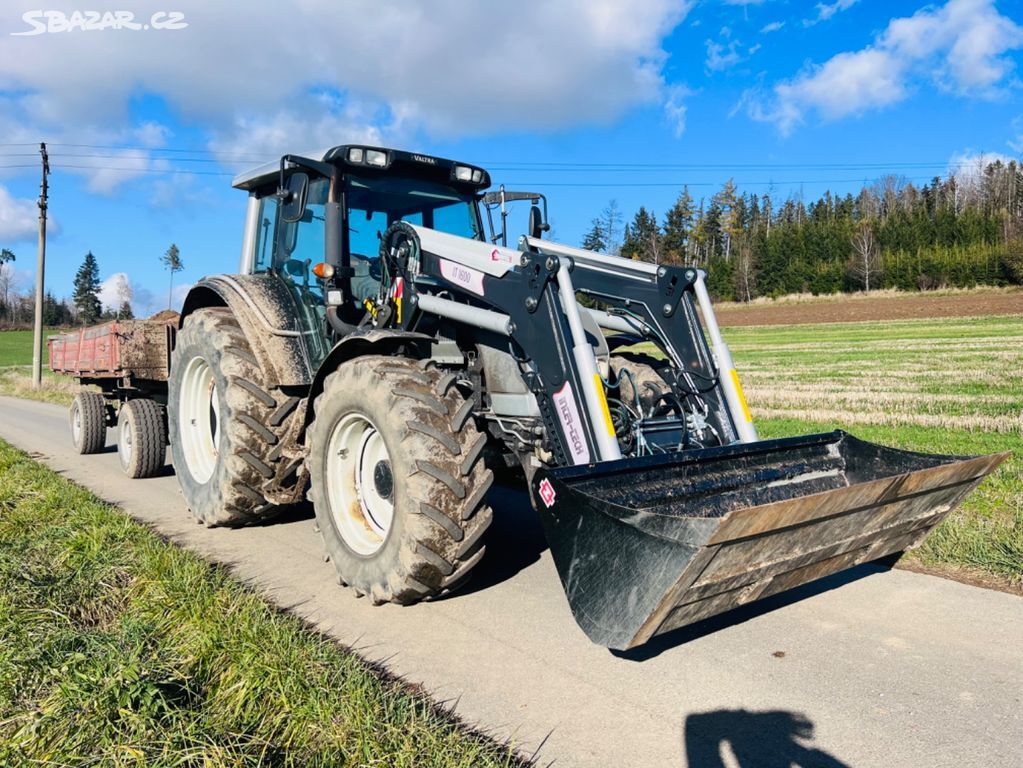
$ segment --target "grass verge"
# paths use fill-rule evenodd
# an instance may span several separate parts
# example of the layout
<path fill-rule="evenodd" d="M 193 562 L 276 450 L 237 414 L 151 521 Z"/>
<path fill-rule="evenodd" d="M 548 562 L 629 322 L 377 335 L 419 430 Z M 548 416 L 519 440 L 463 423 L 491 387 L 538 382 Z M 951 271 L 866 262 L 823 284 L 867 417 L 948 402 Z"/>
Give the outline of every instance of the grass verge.
<path fill-rule="evenodd" d="M 41 389 L 36 389 L 32 386 L 31 371 L 30 367 L 12 366 L 0 368 L 0 395 L 4 395 L 64 405 L 70 405 L 75 395 L 81 388 L 76 380 L 67 376 L 56 376 L 47 371 L 43 372 Z"/>
<path fill-rule="evenodd" d="M 400 682 L 306 628 L 299 619 L 274 609 L 219 568 L 166 542 L 113 507 L 33 461 L 30 457 L 0 440 L 0 690 L 0 765 L 204 766 L 504 766 L 521 764 L 508 748 L 472 731 Z"/>

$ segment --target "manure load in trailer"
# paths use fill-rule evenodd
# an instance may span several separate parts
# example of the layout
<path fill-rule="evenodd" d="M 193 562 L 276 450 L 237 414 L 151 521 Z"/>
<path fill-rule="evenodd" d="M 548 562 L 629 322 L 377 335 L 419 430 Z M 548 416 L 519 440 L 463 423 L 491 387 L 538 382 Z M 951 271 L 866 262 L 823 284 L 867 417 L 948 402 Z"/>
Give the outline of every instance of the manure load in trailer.
<path fill-rule="evenodd" d="M 640 262 L 548 242 L 547 201 L 540 193 L 491 190 L 488 172 L 475 166 L 385 148 L 339 145 L 314 158 L 289 155 L 234 180 L 249 196 L 239 275 L 212 275 L 195 284 L 185 302 L 176 334 L 164 328 L 150 351 L 170 365 L 142 376 L 105 358 L 98 367 L 61 362 L 60 369 L 104 390 L 81 395 L 72 409 L 72 435 L 83 454 L 97 449 L 120 404 L 123 441 L 147 449 L 123 465 L 135 477 L 158 470 L 150 459 L 170 439 L 176 474 L 193 516 L 207 525 L 243 525 L 270 519 L 286 504 L 312 499 L 321 536 L 341 583 L 376 602 L 409 603 L 457 590 L 498 540 L 487 532 L 494 515 L 486 501 L 496 470 L 518 467 L 539 513 L 572 613 L 590 640 L 615 649 L 635 648 L 652 637 L 850 567 L 915 547 L 1006 455 L 955 457 L 906 452 L 865 442 L 843 432 L 760 441 L 700 269 Z M 528 230 L 508 247 L 510 201 L 529 203 Z"/>

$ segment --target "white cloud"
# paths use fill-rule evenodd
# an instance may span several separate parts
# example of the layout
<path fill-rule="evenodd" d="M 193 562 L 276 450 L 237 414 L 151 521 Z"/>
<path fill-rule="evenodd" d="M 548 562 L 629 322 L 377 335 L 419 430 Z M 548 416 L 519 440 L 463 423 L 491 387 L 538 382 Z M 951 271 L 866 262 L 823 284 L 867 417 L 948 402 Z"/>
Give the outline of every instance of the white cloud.
<path fill-rule="evenodd" d="M 781 30 L 785 25 L 785 21 L 774 21 L 763 26 L 760 31 L 763 34 L 768 34 L 777 31 Z"/>
<path fill-rule="evenodd" d="M 838 13 L 847 10 L 859 2 L 859 0 L 836 0 L 831 3 L 819 3 L 814 7 L 818 14 L 815 18 L 804 20 L 804 26 L 811 26 L 824 21 L 828 20 Z"/>
<path fill-rule="evenodd" d="M 35 200 L 15 198 L 5 187 L 0 186 L 0 240 L 5 248 L 12 241 L 23 240 L 35 238 L 38 231 L 38 215 L 39 211 Z"/>
<path fill-rule="evenodd" d="M 330 133 L 328 143 L 340 143 L 350 135 L 403 124 L 409 130 L 447 138 L 504 130 L 541 130 L 611 120 L 636 106 L 664 102 L 666 88 L 661 70 L 667 57 L 660 42 L 687 14 L 693 0 L 645 0 L 627 5 L 613 0 L 526 1 L 502 5 L 441 0 L 422 5 L 398 0 L 308 0 L 290 5 L 267 0 L 246 3 L 244 12 L 232 13 L 206 0 L 178 0 L 174 7 L 184 13 L 189 27 L 174 31 L 106 31 L 0 37 L 0 87 L 15 94 L 33 126 L 94 125 L 102 114 L 102 127 L 123 126 L 129 121 L 131 98 L 140 94 L 156 95 L 187 122 L 215 127 L 216 147 L 259 126 L 255 147 L 279 144 L 273 131 L 287 124 L 296 129 L 287 146 L 304 145 Z M 344 104 L 326 116 L 308 111 L 308 94 L 320 91 L 344 95 Z M 96 187 L 108 189 L 111 182 L 100 177 Z M 355 109 L 360 119 L 353 121 L 347 109 Z"/>
<path fill-rule="evenodd" d="M 686 126 L 687 106 L 685 100 L 695 92 L 684 85 L 675 85 L 668 90 L 668 98 L 664 106 L 665 114 L 676 138 L 681 137 L 685 130 Z"/>
<path fill-rule="evenodd" d="M 119 272 L 111 275 L 102 282 L 99 289 L 98 297 L 103 309 L 117 311 L 125 300 L 131 302 L 133 295 L 132 287 L 128 274 L 123 272 Z"/>
<path fill-rule="evenodd" d="M 739 39 L 732 39 L 732 30 L 727 26 L 721 28 L 719 41 L 709 39 L 705 41 L 707 56 L 705 63 L 706 68 L 711 71 L 722 71 L 728 69 L 745 60 L 760 50 L 761 44 L 756 44 L 747 49 Z"/>
<path fill-rule="evenodd" d="M 789 133 L 813 110 L 825 119 L 832 120 L 887 106 L 905 99 L 917 82 L 932 79 L 941 87 L 964 95 L 984 97 L 997 96 L 1014 63 L 1005 53 L 1023 47 L 1023 28 L 996 11 L 992 0 L 950 0 L 940 8 L 928 7 L 909 17 L 893 19 L 885 30 L 868 46 L 858 51 L 840 53 L 822 64 L 811 66 L 793 79 L 775 84 L 770 94 L 748 90 L 740 103 L 753 119 L 775 123 L 783 134 Z"/>
<path fill-rule="evenodd" d="M 953 154 L 949 161 L 948 168 L 948 173 L 957 177 L 960 181 L 967 180 L 975 182 L 982 178 L 984 169 L 990 164 L 998 162 L 1006 165 L 1014 159 L 1001 153 L 993 152 L 979 152 L 971 149 L 967 149 Z"/>
<path fill-rule="evenodd" d="M 84 177 L 89 190 L 99 194 L 110 195 L 122 184 L 135 178 L 151 176 L 153 171 L 163 171 L 169 167 L 168 162 L 155 156 L 153 151 L 163 145 L 171 135 L 167 127 L 154 122 L 116 127 L 107 127 L 88 122 L 69 121 L 54 125 L 40 124 L 29 108 L 33 97 L 5 95 L 0 87 L 0 135 L 8 142 L 34 145 L 43 136 L 47 142 L 51 168 Z M 142 145 L 145 149 L 95 149 L 91 147 Z M 0 83 L 2 83 L 3 66 L 0 62 Z"/>
<path fill-rule="evenodd" d="M 740 42 L 733 40 L 726 43 L 721 43 L 708 39 L 706 41 L 707 57 L 705 65 L 710 71 L 721 71 L 729 68 L 740 62 L 742 58 L 738 49 Z"/>
<path fill-rule="evenodd" d="M 1023 115 L 1013 119 L 1011 126 L 1014 133 L 1014 137 L 1007 141 L 1007 145 L 1015 152 L 1023 154 Z"/>

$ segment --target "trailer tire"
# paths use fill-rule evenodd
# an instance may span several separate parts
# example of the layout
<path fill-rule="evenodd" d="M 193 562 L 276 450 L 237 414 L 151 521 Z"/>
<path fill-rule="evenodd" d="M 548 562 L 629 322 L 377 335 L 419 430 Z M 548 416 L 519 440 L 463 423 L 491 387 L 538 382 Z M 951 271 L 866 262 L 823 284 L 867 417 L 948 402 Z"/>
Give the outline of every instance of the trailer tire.
<path fill-rule="evenodd" d="M 128 477 L 135 479 L 148 478 L 157 474 L 164 467 L 167 445 L 165 419 L 162 407 L 150 398 L 130 399 L 122 405 L 118 417 L 118 454 L 122 469 Z"/>
<path fill-rule="evenodd" d="M 102 451 L 105 446 L 107 425 L 106 420 L 106 405 L 103 396 L 97 392 L 81 391 L 75 397 L 69 409 L 69 418 L 73 444 L 79 454 L 94 454 Z"/>
<path fill-rule="evenodd" d="M 460 586 L 485 553 L 483 535 L 493 518 L 484 498 L 494 478 L 482 459 L 486 436 L 475 428 L 471 404 L 454 385 L 454 377 L 426 364 L 393 357 L 368 356 L 345 363 L 325 379 L 324 388 L 314 404 L 315 418 L 309 431 L 310 494 L 325 547 L 342 584 L 352 587 L 359 596 L 369 595 L 375 605 L 387 602 L 407 604 L 444 594 Z"/>
<path fill-rule="evenodd" d="M 279 402 L 281 396 L 269 387 L 244 334 L 229 308 L 203 308 L 188 316 L 177 336 L 169 376 L 168 425 L 174 468 L 187 505 L 198 521 L 208 526 L 239 526 L 259 522 L 276 515 L 280 507 L 267 501 L 264 485 L 278 480 L 294 466 L 280 454 L 280 434 L 287 422 L 281 414 L 289 402 Z"/>

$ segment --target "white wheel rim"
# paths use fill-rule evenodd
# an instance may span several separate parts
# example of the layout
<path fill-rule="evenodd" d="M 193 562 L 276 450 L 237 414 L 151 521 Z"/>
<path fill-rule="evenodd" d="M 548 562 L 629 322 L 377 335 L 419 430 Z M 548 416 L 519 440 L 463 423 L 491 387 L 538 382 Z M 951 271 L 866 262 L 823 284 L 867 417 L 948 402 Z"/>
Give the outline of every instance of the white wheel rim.
<path fill-rule="evenodd" d="M 179 439 L 188 470 L 198 483 L 206 483 L 212 476 L 217 464 L 220 439 L 220 420 L 218 416 L 218 393 L 212 370 L 204 358 L 196 357 L 189 361 L 182 377 L 179 396 Z"/>
<path fill-rule="evenodd" d="M 388 450 L 380 433 L 372 422 L 359 414 L 350 413 L 341 418 L 332 431 L 326 447 L 326 492 L 330 513 L 335 526 L 345 543 L 356 553 L 365 556 L 373 554 L 383 546 L 392 524 L 394 512 L 393 500 L 394 482 Z"/>
<path fill-rule="evenodd" d="M 119 427 L 118 447 L 118 451 L 122 466 L 126 468 L 130 464 L 134 448 L 133 444 L 134 438 L 130 419 L 126 413 Z"/>
<path fill-rule="evenodd" d="M 77 400 L 72 407 L 71 416 L 71 427 L 73 440 L 76 446 L 81 442 L 82 420 L 81 409 Z"/>

